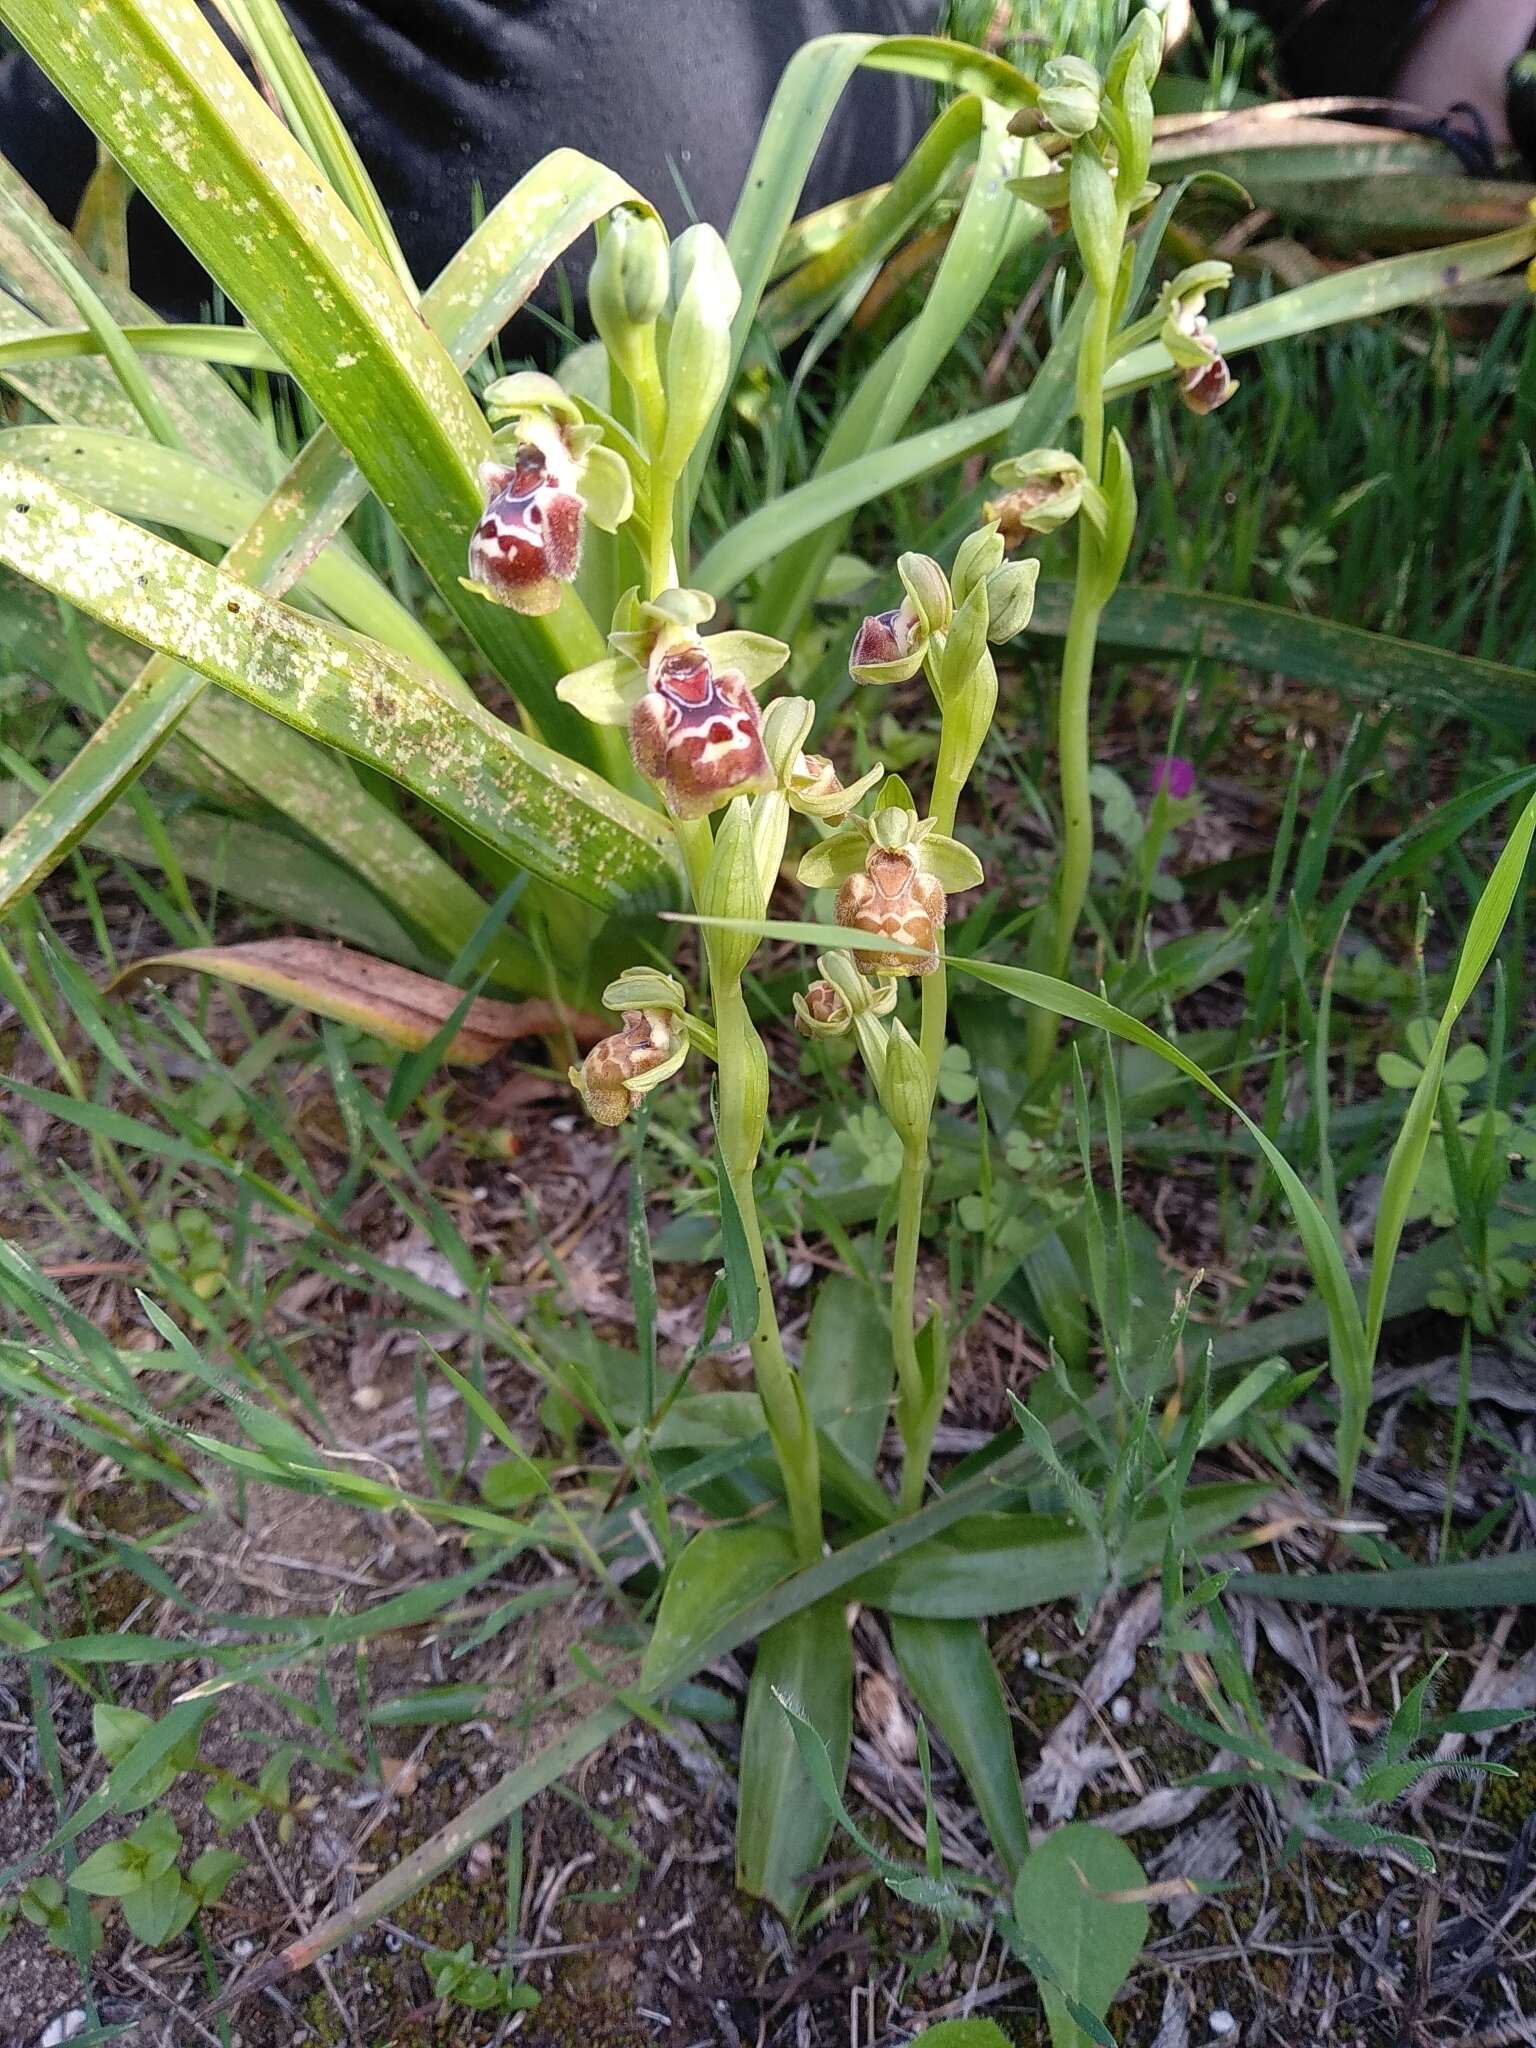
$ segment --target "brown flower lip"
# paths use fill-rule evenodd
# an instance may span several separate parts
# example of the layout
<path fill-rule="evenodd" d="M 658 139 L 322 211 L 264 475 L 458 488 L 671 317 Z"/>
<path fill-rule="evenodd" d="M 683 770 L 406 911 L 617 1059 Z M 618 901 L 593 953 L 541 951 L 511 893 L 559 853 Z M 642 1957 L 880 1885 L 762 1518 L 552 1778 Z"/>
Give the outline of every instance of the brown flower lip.
<path fill-rule="evenodd" d="M 846 998 L 826 980 L 817 980 L 808 987 L 805 998 L 807 1010 L 816 1022 L 830 1024 L 840 1020 L 848 1007 Z"/>
<path fill-rule="evenodd" d="M 670 1020 L 663 1013 L 640 1010 L 623 1011 L 623 1029 L 604 1038 L 588 1052 L 581 1068 L 588 1111 L 598 1123 L 616 1124 L 625 1120 L 631 1108 L 631 1096 L 624 1084 L 654 1070 L 674 1054 L 677 1036 Z"/>
<path fill-rule="evenodd" d="M 489 467 L 484 474 L 488 492 L 487 504 L 469 545 L 470 577 L 517 608 L 530 597 L 559 602 L 559 588 L 543 589 L 572 581 L 580 564 L 584 507 L 580 497 L 554 483 L 544 452 L 530 443 L 519 444 L 510 466 Z"/>
<path fill-rule="evenodd" d="M 922 959 L 884 952 L 855 953 L 856 964 L 867 974 L 928 974 L 938 968 L 937 938 L 945 922 L 946 894 L 935 877 L 922 873 L 909 850 L 870 847 L 863 874 L 850 877 L 839 890 L 835 908 L 836 922 L 848 928 L 900 941 L 923 950 Z"/>
<path fill-rule="evenodd" d="M 661 786 L 674 813 L 683 818 L 702 816 L 736 794 L 757 793 L 773 786 L 773 773 L 762 740 L 760 710 L 743 676 L 736 670 L 715 671 L 703 647 L 691 646 L 668 652 L 656 666 L 651 685 L 631 717 L 630 737 L 636 764 L 647 778 Z"/>
<path fill-rule="evenodd" d="M 911 651 L 913 628 L 911 620 L 905 616 L 901 607 L 877 614 L 866 616 L 857 631 L 850 658 L 850 667 L 869 666 L 898 660 Z"/>
<path fill-rule="evenodd" d="M 1187 408 L 1198 415 L 1207 415 L 1226 402 L 1237 387 L 1225 358 L 1218 351 L 1206 365 L 1185 371 L 1180 380 L 1180 395 Z"/>

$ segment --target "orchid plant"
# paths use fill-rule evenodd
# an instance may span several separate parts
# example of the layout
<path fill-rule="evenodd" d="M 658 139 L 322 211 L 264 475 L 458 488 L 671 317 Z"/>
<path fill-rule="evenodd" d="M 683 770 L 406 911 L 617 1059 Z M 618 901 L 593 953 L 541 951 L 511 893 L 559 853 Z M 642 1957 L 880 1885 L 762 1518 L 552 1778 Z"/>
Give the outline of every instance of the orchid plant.
<path fill-rule="evenodd" d="M 64 235 L 0 165 L 0 264 L 48 325 L 0 300 L 0 371 L 44 418 L 0 435 L 0 564 L 42 595 L 14 601 L 24 647 L 62 675 L 57 609 L 97 623 L 90 659 L 119 693 L 111 713 L 44 787 L 23 781 L 0 857 L 0 908 L 22 901 L 155 760 L 238 827 L 237 882 L 306 856 L 318 929 L 352 943 L 201 947 L 140 965 L 219 973 L 413 1048 L 482 1060 L 530 1028 L 528 1007 L 465 995 L 470 978 L 541 999 L 537 1029 L 559 1039 L 568 999 L 601 991 L 617 1022 L 568 1071 L 593 1122 L 615 1128 L 694 1062 L 710 1069 L 725 1295 L 756 1380 L 734 1466 L 687 1481 L 708 1522 L 685 1540 L 669 1509 L 662 1424 L 682 1414 L 687 1368 L 655 1404 L 646 1369 L 601 1404 L 650 1517 L 631 1560 L 657 1576 L 639 1677 L 475 1804 L 481 1834 L 727 1650 L 756 1645 L 742 1733 L 738 1874 L 795 1918 L 834 1824 L 850 1740 L 850 1598 L 886 1617 L 900 1670 L 962 1767 L 1015 1891 L 1012 1940 L 1071 2026 L 1102 2039 L 1102 2007 L 1060 1976 L 1040 1927 L 1061 1869 L 1030 1844 L 1007 1707 L 980 1619 L 1182 1562 L 1225 1534 L 1265 1488 L 1194 1481 L 1208 1417 L 1199 1399 L 1150 1414 L 1183 1330 L 1183 1296 L 1139 1378 L 1125 1370 L 1129 1294 L 1093 1191 L 1091 1108 L 1107 1136 L 1120 1206 L 1121 1138 L 1113 1061 L 1089 1104 L 1095 1039 L 1059 1044 L 1061 1020 L 1152 1053 L 1242 1126 L 1285 1196 L 1326 1320 L 1346 1499 L 1359 1453 L 1393 1262 L 1433 1126 L 1451 1031 L 1499 939 L 1536 821 L 1523 813 L 1477 911 L 1386 1170 L 1363 1305 L 1332 1214 L 1238 1100 L 1077 966 L 1094 865 L 1092 692 L 1101 626 L 1123 578 L 1138 514 L 1130 455 L 1110 403 L 1160 378 L 1200 417 L 1234 392 L 1228 352 L 1499 273 L 1536 253 L 1536 223 L 1371 266 L 1212 320 L 1227 263 L 1195 261 L 1140 308 L 1179 187 L 1159 188 L 1181 140 L 1153 123 L 1160 18 L 1137 14 L 1102 72 L 1063 56 L 1031 79 L 1001 57 L 935 38 L 828 37 L 789 66 L 728 238 L 701 224 L 670 242 L 653 207 L 601 164 L 558 151 L 501 201 L 437 283 L 417 294 L 362 169 L 273 0 L 243 0 L 272 104 L 244 80 L 192 0 L 114 0 L 83 36 L 73 0 L 0 0 L 0 14 L 253 324 L 167 330 Z M 1053 1121 L 1044 1177 L 1079 1146 L 1084 1249 L 1071 1283 L 1096 1311 L 1110 1384 L 1092 1398 L 1064 1374 L 1055 1422 L 1028 1408 L 974 1468 L 935 1485 L 931 1461 L 949 1387 L 953 1313 L 921 1299 L 920 1253 L 950 1036 L 952 976 L 1026 1004 L 1028 1110 Z M 792 1010 L 807 1039 L 848 1042 L 898 1149 L 882 1345 L 868 1345 L 875 1428 L 830 1410 L 781 1328 L 760 1203 L 770 1110 L 769 1056 L 746 982 L 792 881 L 819 957 Z M 838 311 L 931 201 L 958 199 L 933 287 L 833 423 L 813 474 L 692 554 L 696 520 L 757 330 L 786 347 Z M 1056 697 L 1057 855 L 1019 967 L 954 946 L 953 907 L 988 879 L 961 812 L 1000 710 L 996 652 L 1037 623 L 1038 543 L 1065 528 L 1076 553 Z M 992 469 L 934 554 L 903 550 L 847 651 L 855 691 L 928 689 L 938 724 L 924 795 L 879 765 L 847 778 L 813 690 L 778 689 L 856 507 L 983 449 Z M 1070 234 L 1081 283 L 1029 392 L 902 440 L 909 415 L 1007 260 L 1054 226 Z M 842 85 L 863 62 L 940 80 L 954 92 L 898 183 L 828 219 L 794 222 L 796 198 Z M 472 386 L 466 375 L 551 263 L 592 227 L 595 351 Z M 442 645 L 338 534 L 371 491 L 453 620 Z M 277 1974 L 304 1967 L 466 1850 L 466 1820 L 285 1951 Z M 201 356 L 296 378 L 324 424 L 293 461 Z M 612 1518 L 555 1496 L 538 1537 L 597 1570 Z M 243 1457 L 300 1491 L 342 1480 L 272 1430 Z M 952 1924 L 972 1909 L 965 1883 L 937 1868 L 895 1877 Z M 687 897 L 700 948 L 691 986 L 656 916 Z M 466 682 L 463 648 L 514 697 L 518 722 L 494 717 Z M 456 862 L 376 790 L 387 777 L 453 836 Z M 1193 789 L 1188 762 L 1166 761 L 1149 844 Z M 478 1387 L 446 1367 L 466 1405 L 517 1454 L 517 1441 Z M 527 1536 L 492 1505 L 462 1517 L 477 1535 Z M 881 1462 L 887 1402 L 899 1437 L 899 1477 Z M 1099 1849 L 1102 1893 L 1136 1891 Z M 1069 1439 L 1090 1457 L 1091 1486 L 1061 1451 Z M 513 1328 L 508 1350 L 548 1370 Z"/>

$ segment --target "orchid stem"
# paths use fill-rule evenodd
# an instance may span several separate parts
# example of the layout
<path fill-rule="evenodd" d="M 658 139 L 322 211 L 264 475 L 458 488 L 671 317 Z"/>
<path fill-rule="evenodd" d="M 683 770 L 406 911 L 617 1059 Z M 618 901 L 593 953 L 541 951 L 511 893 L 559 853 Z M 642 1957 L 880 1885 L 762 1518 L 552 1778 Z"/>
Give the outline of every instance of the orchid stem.
<path fill-rule="evenodd" d="M 1090 717 L 1092 676 L 1102 605 L 1094 596 L 1098 538 L 1091 522 L 1080 513 L 1076 580 L 1063 655 L 1058 706 L 1058 760 L 1064 837 L 1053 905 L 1043 914 L 1043 945 L 1032 963 L 1059 978 L 1070 963 L 1072 944 L 1086 899 L 1094 849 L 1090 778 Z M 1078 378 L 1078 404 L 1082 433 L 1082 461 L 1091 484 L 1102 484 L 1105 443 L 1104 373 L 1108 356 L 1112 303 L 1103 292 L 1095 292 L 1085 329 Z M 1059 1022 L 1051 1012 L 1038 1008 L 1031 1010 L 1026 1039 L 1026 1069 L 1031 1082 L 1040 1080 L 1055 1050 Z"/>
<path fill-rule="evenodd" d="M 718 1144 L 746 1242 L 755 1290 L 756 1320 L 748 1341 L 756 1385 L 782 1478 L 797 1556 L 802 1563 L 815 1562 L 823 1550 L 818 1447 L 800 1385 L 785 1352 L 769 1275 L 754 1190 L 754 1176 L 764 1132 L 766 1053 L 749 1016 L 739 976 L 717 976 L 711 959 L 710 978 L 715 1031 L 718 1092 Z M 698 908 L 714 838 L 707 820 L 675 820 L 674 829 Z"/>

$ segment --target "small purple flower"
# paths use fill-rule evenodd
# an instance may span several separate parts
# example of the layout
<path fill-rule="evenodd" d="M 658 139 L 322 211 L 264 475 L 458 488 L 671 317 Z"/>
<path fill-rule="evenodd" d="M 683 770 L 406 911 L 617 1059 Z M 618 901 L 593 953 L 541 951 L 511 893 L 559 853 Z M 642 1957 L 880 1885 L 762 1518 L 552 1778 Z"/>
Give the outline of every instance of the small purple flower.
<path fill-rule="evenodd" d="M 1154 770 L 1151 782 L 1151 793 L 1155 796 L 1164 792 L 1172 801 L 1185 801 L 1194 794 L 1197 778 L 1194 763 L 1185 757 L 1167 756 Z"/>

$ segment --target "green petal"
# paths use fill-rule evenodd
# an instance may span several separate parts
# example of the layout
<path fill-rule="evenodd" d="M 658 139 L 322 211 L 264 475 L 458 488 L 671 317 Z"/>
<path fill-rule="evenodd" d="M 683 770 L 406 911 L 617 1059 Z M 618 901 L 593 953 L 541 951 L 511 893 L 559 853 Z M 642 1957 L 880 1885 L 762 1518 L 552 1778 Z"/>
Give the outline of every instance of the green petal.
<path fill-rule="evenodd" d="M 646 690 L 645 672 L 627 656 L 619 655 L 598 661 L 563 678 L 557 686 L 557 695 L 594 724 L 610 726 L 627 726 L 633 708 Z"/>

